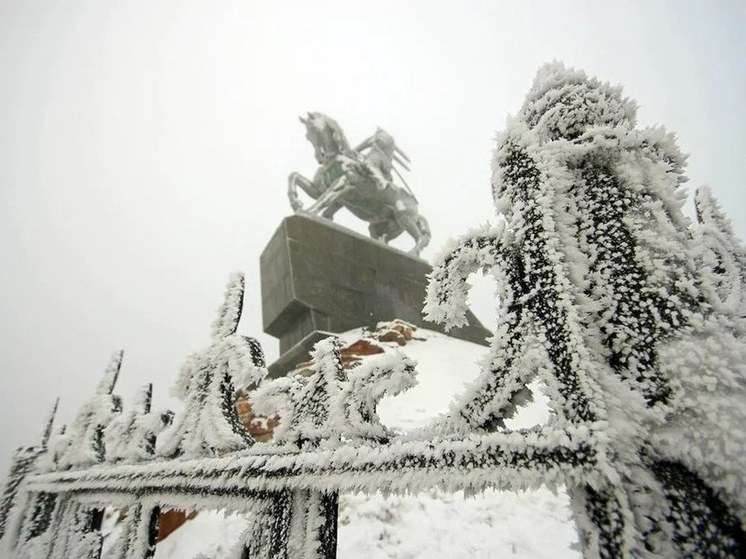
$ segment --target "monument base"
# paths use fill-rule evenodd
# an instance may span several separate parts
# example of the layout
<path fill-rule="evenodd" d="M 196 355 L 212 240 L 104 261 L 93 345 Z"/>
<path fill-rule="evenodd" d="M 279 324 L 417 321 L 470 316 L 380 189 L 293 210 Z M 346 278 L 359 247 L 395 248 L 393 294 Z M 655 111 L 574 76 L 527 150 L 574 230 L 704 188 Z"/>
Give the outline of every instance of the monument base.
<path fill-rule="evenodd" d="M 298 364 L 309 360 L 309 355 L 316 343 L 322 340 L 335 335 L 335 333 L 316 330 L 306 336 L 292 347 L 286 351 L 274 362 L 268 366 L 268 369 L 270 378 L 276 378 L 285 374 L 294 368 Z"/>
<path fill-rule="evenodd" d="M 328 220 L 304 215 L 294 215 L 284 219 L 260 257 L 263 322 L 264 331 L 280 340 L 280 358 L 269 367 L 271 377 L 283 375 L 297 364 L 308 359 L 308 352 L 316 342 L 325 337 L 360 327 L 374 327 L 379 322 L 398 318 L 423 328 L 444 332 L 442 326 L 423 319 L 421 311 L 425 297 L 428 275 L 432 269 L 426 261 L 337 225 Z M 492 334 L 472 313 L 468 313 L 469 325 L 448 331 L 447 335 L 487 346 L 486 338 Z"/>

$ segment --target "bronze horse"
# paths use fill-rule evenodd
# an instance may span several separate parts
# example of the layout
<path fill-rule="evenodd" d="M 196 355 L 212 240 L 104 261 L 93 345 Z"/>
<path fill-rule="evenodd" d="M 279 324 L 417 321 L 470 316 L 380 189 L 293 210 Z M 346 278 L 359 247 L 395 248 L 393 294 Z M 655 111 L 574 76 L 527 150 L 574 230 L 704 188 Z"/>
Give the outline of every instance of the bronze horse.
<path fill-rule="evenodd" d="M 369 232 L 372 238 L 388 243 L 405 231 L 414 239 L 415 245 L 409 252 L 418 256 L 431 239 L 429 226 L 425 218 L 419 214 L 417 200 L 408 188 L 396 185 L 393 180 L 392 170 L 401 178 L 394 162 L 406 168 L 408 158 L 395 144 L 393 138 L 381 129 L 354 149 L 351 148 L 341 128 L 336 121 L 321 113 L 313 112 L 299 119 L 306 127 L 306 137 L 314 147 L 315 157 L 320 166 L 311 180 L 294 171 L 288 180 L 288 195 L 291 206 L 296 212 L 305 212 L 332 220 L 335 213 L 343 207 L 359 218 L 369 223 Z M 305 211 L 298 195 L 298 186 L 316 201 Z"/>

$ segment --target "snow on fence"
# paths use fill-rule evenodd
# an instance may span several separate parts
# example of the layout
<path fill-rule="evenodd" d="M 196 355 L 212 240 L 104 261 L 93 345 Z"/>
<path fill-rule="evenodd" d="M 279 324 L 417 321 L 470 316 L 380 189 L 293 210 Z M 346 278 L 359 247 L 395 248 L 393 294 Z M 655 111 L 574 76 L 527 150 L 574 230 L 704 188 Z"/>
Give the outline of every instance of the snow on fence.
<path fill-rule="evenodd" d="M 336 339 L 318 343 L 310 366 L 317 372 L 310 377 L 283 378 L 261 383 L 251 396 L 258 410 L 281 410 L 281 423 L 271 444 L 255 444 L 236 416 L 236 387 L 256 384 L 264 378 L 264 359 L 257 341 L 236 334 L 243 289 L 243 277 L 233 277 L 213 330 L 213 344 L 203 353 L 191 356 L 183 370 L 176 390 L 186 403 L 180 414 L 150 412 L 150 391 L 146 389 L 130 411 L 122 411 L 121 402 L 113 392 L 121 364 L 122 352 L 116 353 L 93 397 L 84 405 L 72 425 L 38 447 L 19 455 L 36 461 L 30 476 L 27 459 L 18 460 L 5 499 L 15 503 L 15 513 L 3 519 L 4 542 L 20 556 L 97 558 L 101 547 L 100 523 L 105 506 L 127 507 L 124 532 L 112 557 L 150 557 L 154 551 L 157 519 L 161 508 L 223 508 L 253 513 L 255 519 L 236 556 L 263 557 L 335 557 L 337 496 L 340 491 L 416 492 L 435 487 L 475 490 L 490 487 L 512 489 L 593 477 L 594 452 L 589 443 L 589 429 L 581 427 L 545 432 L 480 434 L 425 442 L 398 438 L 379 422 L 375 406 L 385 393 L 395 394 L 415 384 L 414 364 L 396 351 L 370 357 L 345 378 Z"/>
<path fill-rule="evenodd" d="M 243 276 L 234 275 L 213 328 L 211 346 L 189 358 L 176 383 L 184 408 L 176 414 L 151 411 L 148 386 L 127 412 L 113 391 L 122 361 L 117 352 L 97 389 L 68 428 L 51 435 L 49 426 L 40 445 L 18 451 L 0 508 L 1 543 L 12 557 L 99 558 L 103 509 L 112 505 L 128 508 L 121 535 L 110 557 L 152 557 L 159 514 L 163 508 L 220 508 L 251 513 L 252 523 L 229 558 L 335 558 L 339 491 L 419 492 L 433 487 L 474 492 L 489 487 L 512 491 L 540 486 L 566 485 L 585 557 L 736 557 L 742 552 L 746 472 L 744 307 L 746 253 L 707 190 L 697 195 L 698 227 L 682 215 L 683 158 L 669 135 L 657 129 L 639 131 L 634 128 L 634 105 L 617 89 L 557 64 L 543 67 L 521 111 L 500 138 L 495 158 L 493 188 L 501 219 L 497 226 L 478 230 L 453 243 L 433 268 L 426 307 L 428 317 L 455 327 L 464 321 L 469 275 L 479 269 L 493 272 L 500 290 L 499 323 L 480 377 L 454 403 L 449 413 L 424 430 L 403 435 L 390 432 L 379 420 L 375 408 L 383 394 L 404 391 L 416 382 L 415 364 L 396 352 L 374 355 L 345 375 L 335 340 L 320 341 L 312 355 L 311 376 L 267 380 L 260 344 L 237 333 L 244 287 Z M 546 384 L 554 415 L 547 425 L 519 431 L 505 430 L 504 420 L 531 397 L 526 384 L 538 376 Z M 282 419 L 271 442 L 256 445 L 236 414 L 236 391 L 246 389 L 258 410 L 279 411 Z"/>

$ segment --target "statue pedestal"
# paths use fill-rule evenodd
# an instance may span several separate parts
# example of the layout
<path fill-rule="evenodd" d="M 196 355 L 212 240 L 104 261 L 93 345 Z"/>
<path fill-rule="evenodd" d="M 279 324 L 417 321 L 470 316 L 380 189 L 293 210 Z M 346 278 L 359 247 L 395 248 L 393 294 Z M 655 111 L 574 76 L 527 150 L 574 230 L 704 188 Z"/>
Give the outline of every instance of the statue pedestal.
<path fill-rule="evenodd" d="M 280 340 L 280 358 L 269 367 L 271 376 L 281 376 L 297 364 L 308 359 L 308 352 L 317 341 L 333 334 L 398 318 L 424 328 L 444 332 L 441 326 L 424 320 L 421 313 L 431 266 L 423 260 L 337 225 L 325 219 L 302 215 L 295 215 L 284 219 L 260 257 L 263 324 L 264 331 Z M 447 335 L 486 345 L 485 338 L 492 334 L 469 312 L 469 326 L 450 330 Z"/>

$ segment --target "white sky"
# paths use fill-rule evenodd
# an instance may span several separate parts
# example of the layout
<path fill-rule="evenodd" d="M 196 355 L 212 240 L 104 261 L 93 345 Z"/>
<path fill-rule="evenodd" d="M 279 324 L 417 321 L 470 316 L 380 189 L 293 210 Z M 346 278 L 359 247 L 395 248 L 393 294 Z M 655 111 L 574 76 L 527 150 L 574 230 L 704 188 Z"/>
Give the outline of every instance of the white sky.
<path fill-rule="evenodd" d="M 663 124 L 678 134 L 682 149 L 689 153 L 691 186 L 709 183 L 730 214 L 742 239 L 746 236 L 741 160 L 744 155 L 746 6 L 743 2 L 506 2 L 502 1 L 256 2 L 97 0 L 73 2 L 1 0 L 0 7 L 0 399 L 0 479 L 4 478 L 12 447 L 35 442 L 44 416 L 56 395 L 62 395 L 61 415 L 68 420 L 93 388 L 114 349 L 126 349 L 118 392 L 128 403 L 138 386 L 152 379 L 161 404 L 185 355 L 206 346 L 210 324 L 230 271 L 244 270 L 248 287 L 241 332 L 260 338 L 271 361 L 277 354 L 277 341 L 261 332 L 258 256 L 289 208 L 285 194 L 287 174 L 295 170 L 310 176 L 316 167 L 298 116 L 309 110 L 323 111 L 338 120 L 354 144 L 381 126 L 392 133 L 414 163 L 408 178 L 434 233 L 425 257 L 433 256 L 445 240 L 491 218 L 493 211 L 489 186 L 492 140 L 508 114 L 517 112 L 539 65 L 555 58 L 624 87 L 638 101 L 640 125 Z M 475 298 L 475 311 L 488 323 L 494 310 L 484 283 Z M 354 219 L 339 220 L 364 232 Z"/>

